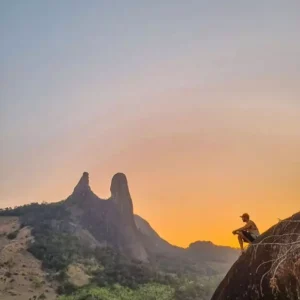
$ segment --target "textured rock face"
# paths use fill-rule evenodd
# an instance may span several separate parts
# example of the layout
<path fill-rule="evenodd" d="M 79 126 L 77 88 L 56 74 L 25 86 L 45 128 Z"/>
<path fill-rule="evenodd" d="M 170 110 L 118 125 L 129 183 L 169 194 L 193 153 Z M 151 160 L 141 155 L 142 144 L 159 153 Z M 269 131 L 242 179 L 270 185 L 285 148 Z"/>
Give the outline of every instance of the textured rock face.
<path fill-rule="evenodd" d="M 97 246 L 110 246 L 118 249 L 129 257 L 143 262 L 147 262 L 155 260 L 162 254 L 170 260 L 178 260 L 179 256 L 183 264 L 190 264 L 191 258 L 198 266 L 196 268 L 202 271 L 204 265 L 206 269 L 210 268 L 203 263 L 205 259 L 215 261 L 215 257 L 222 257 L 228 264 L 228 260 L 222 247 L 219 252 L 214 251 L 211 256 L 203 256 L 202 253 L 211 253 L 211 248 L 218 250 L 219 247 L 212 246 L 204 251 L 195 249 L 185 249 L 173 246 L 159 236 L 144 219 L 134 215 L 133 210 L 133 202 L 130 193 L 126 176 L 122 173 L 118 173 L 113 176 L 111 183 L 111 196 L 109 200 L 103 200 L 93 193 L 89 184 L 89 174 L 84 172 L 73 192 L 66 202 L 71 213 L 72 217 L 74 230 L 85 243 Z M 230 249 L 230 253 L 235 250 Z M 226 271 L 230 268 L 226 266 Z"/>
<path fill-rule="evenodd" d="M 290 218 L 280 222 L 258 238 L 252 246 L 239 259 L 233 266 L 214 294 L 212 300 L 282 300 L 300 300 L 300 212 Z"/>
<path fill-rule="evenodd" d="M 89 174 L 85 171 L 76 186 L 72 195 L 67 199 L 74 218 L 74 222 L 79 219 L 80 225 L 83 229 L 87 229 L 95 238 L 100 244 L 107 245 L 117 248 L 131 258 L 144 262 L 148 262 L 148 255 L 142 243 L 139 238 L 139 234 L 134 220 L 132 200 L 129 191 L 127 179 L 124 174 L 120 173 L 113 176 L 111 184 L 111 198 L 108 200 L 102 200 L 92 192 L 89 183 Z"/>
<path fill-rule="evenodd" d="M 128 217 L 129 220 L 133 222 L 133 205 L 129 190 L 127 179 L 124 173 L 118 173 L 113 176 L 110 189 L 111 191 L 111 199 L 116 205 L 121 212 L 124 217 Z"/>
<path fill-rule="evenodd" d="M 126 176 L 122 173 L 118 173 L 113 176 L 111 184 L 111 201 L 113 202 L 120 214 L 120 218 L 119 223 L 122 227 L 123 237 L 126 241 L 125 251 L 131 253 L 133 258 L 141 261 L 148 262 L 148 255 L 142 243 L 139 238 L 139 234 L 134 220 L 133 205 L 129 190 L 128 184 Z"/>

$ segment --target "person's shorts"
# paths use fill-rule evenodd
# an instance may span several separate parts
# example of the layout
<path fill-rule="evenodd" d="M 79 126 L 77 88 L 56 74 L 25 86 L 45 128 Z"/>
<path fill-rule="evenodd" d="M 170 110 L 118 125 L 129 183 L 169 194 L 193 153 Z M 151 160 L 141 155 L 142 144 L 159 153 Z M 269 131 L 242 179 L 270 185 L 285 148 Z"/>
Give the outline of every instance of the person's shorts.
<path fill-rule="evenodd" d="M 250 234 L 252 233 L 242 230 L 243 235 L 247 238 L 247 240 L 243 239 L 245 243 L 246 242 L 247 244 L 248 241 L 252 242 L 256 239 Z"/>

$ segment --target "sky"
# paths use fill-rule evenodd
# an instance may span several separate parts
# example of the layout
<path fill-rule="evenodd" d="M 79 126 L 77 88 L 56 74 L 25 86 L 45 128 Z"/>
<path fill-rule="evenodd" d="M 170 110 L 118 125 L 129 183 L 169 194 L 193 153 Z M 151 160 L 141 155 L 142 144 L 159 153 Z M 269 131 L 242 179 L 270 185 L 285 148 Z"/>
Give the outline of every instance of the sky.
<path fill-rule="evenodd" d="M 263 232 L 281 219 L 299 211 L 300 183 L 300 2 L 296 0 L 233 1 L 169 0 L 162 1 L 66 0 L 39 1 L 1 0 L 0 7 L 0 207 L 14 206 L 32 202 L 53 202 L 68 198 L 84 170 L 89 171 L 92 190 L 102 198 L 109 198 L 110 179 L 116 172 L 123 172 L 127 175 L 136 213 L 148 220 L 157 232 L 171 243 L 185 247 L 197 240 L 210 240 L 217 244 L 239 246 L 231 231 L 243 225 L 238 216 L 247 211 Z"/>

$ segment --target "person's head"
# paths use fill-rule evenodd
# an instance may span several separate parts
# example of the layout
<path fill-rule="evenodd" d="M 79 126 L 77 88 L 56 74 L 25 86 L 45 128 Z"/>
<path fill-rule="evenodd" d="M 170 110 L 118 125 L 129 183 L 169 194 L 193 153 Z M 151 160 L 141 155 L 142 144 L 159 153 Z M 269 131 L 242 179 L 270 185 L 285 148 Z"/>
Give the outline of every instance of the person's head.
<path fill-rule="evenodd" d="M 240 216 L 242 218 L 243 222 L 248 222 L 250 219 L 250 217 L 248 213 L 244 213 L 244 214 Z"/>

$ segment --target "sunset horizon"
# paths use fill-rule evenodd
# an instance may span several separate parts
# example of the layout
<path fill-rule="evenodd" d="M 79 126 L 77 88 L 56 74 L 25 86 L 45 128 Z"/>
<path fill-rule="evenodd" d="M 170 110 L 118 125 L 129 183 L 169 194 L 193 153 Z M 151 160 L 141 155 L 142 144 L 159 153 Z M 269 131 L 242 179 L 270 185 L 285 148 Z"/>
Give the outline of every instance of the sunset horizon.
<path fill-rule="evenodd" d="M 211 230 L 212 226 L 215 226 L 213 222 L 214 216 L 206 223 L 208 230 L 209 228 L 208 234 L 204 231 L 192 225 L 189 228 L 180 218 L 179 214 L 183 211 L 178 209 L 174 213 L 175 217 L 170 216 L 165 220 L 163 216 L 168 214 L 169 210 L 161 210 L 159 206 L 155 207 L 151 206 L 153 210 L 153 216 L 146 210 L 137 210 L 136 207 L 139 207 L 138 199 L 136 199 L 136 190 L 125 172 L 117 171 L 109 177 L 109 181 L 116 174 L 121 173 L 125 174 L 129 182 L 129 189 L 132 197 L 134 209 L 134 213 L 140 216 L 150 223 L 150 225 L 160 236 L 162 238 L 173 245 L 186 248 L 191 244 L 198 241 L 205 242 L 211 242 L 218 246 L 227 246 L 235 248 L 238 248 L 238 244 L 235 236 L 230 232 L 234 229 L 242 226 L 243 224 L 240 216 L 244 213 L 250 213 L 250 217 L 256 220 L 255 207 L 253 215 L 250 210 L 246 211 L 238 210 L 236 216 L 232 216 L 232 227 L 228 227 L 228 230 L 222 240 L 216 233 Z M 102 199 L 106 200 L 111 197 L 110 188 L 110 182 L 105 188 L 97 189 L 98 185 L 94 182 L 93 178 L 97 174 L 92 174 L 88 171 L 80 172 L 80 176 L 76 176 L 77 181 L 73 181 L 73 186 L 70 186 L 69 193 L 52 201 L 46 197 L 43 197 L 48 200 L 24 202 L 18 205 L 24 205 L 36 202 L 39 203 L 53 203 L 65 200 L 71 195 L 74 188 L 83 173 L 87 172 L 90 177 L 90 185 L 93 192 Z M 262 233 L 280 221 L 289 217 L 298 212 L 296 209 L 288 215 L 271 215 L 264 224 L 260 228 Z M 180 230 L 186 234 L 178 237 L 178 226 L 182 227 Z M 222 219 L 222 215 L 218 211 L 216 214 L 221 221 L 227 218 Z M 1 208 L 13 207 L 16 205 L 12 204 Z M 199 213 L 199 217 L 200 219 L 206 215 Z M 159 203 L 158 199 L 153 199 L 155 203 Z M 220 230 L 219 234 L 223 235 L 224 231 Z M 204 205 L 206 199 L 202 199 Z M 270 219 L 274 216 L 274 220 Z M 261 225 L 261 221 L 257 223 Z"/>
<path fill-rule="evenodd" d="M 240 247 L 237 238 L 231 232 L 243 225 L 239 216 L 247 211 L 261 232 L 299 211 L 300 183 L 300 77 L 299 2 L 238 3 L 232 0 L 217 4 L 194 1 L 185 4 L 181 1 L 148 2 L 128 1 L 114 5 L 111 1 L 69 2 L 49 1 L 45 3 L 31 0 L 13 2 L 5 1 L 0 4 L 0 35 L 3 42 L 0 51 L 1 60 L 0 81 L 0 206 L 4 208 L 36 202 L 55 202 L 65 199 L 70 195 L 83 171 L 90 172 L 92 190 L 102 199 L 110 196 L 110 180 L 115 173 L 122 172 L 127 175 L 135 213 L 145 218 L 162 237 L 172 244 L 185 247 L 198 240 L 211 241 L 217 245 Z"/>

